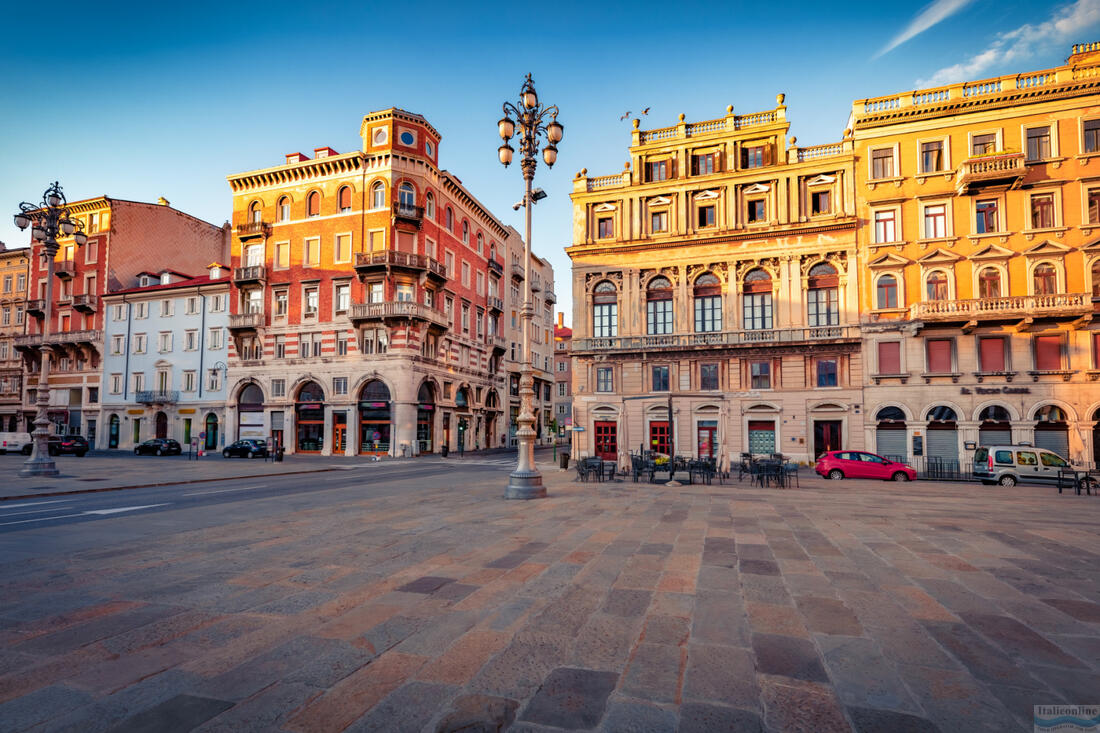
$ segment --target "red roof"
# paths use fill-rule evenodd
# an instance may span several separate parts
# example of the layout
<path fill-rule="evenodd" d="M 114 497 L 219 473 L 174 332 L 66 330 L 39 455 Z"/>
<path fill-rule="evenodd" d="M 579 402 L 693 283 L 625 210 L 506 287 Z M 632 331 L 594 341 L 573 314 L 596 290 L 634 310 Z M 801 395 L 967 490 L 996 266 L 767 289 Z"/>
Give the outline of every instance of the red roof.
<path fill-rule="evenodd" d="M 221 278 L 213 280 L 207 275 L 206 275 L 166 284 L 157 284 L 149 286 L 110 291 L 107 295 L 138 293 L 142 293 L 183 288 L 192 288 L 198 286 L 214 283 L 229 282 L 229 278 Z"/>
<path fill-rule="evenodd" d="M 555 338 L 567 339 L 571 339 L 572 333 L 572 329 L 569 327 L 559 326 L 555 325 L 554 330 L 554 334 Z"/>

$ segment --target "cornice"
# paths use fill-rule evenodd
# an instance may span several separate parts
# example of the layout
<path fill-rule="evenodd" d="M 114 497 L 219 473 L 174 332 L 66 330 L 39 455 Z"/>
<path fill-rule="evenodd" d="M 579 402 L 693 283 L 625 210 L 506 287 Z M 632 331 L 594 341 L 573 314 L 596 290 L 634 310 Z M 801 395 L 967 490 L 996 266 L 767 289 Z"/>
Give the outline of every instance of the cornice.
<path fill-rule="evenodd" d="M 776 229 L 741 231 L 694 240 L 676 239 L 665 241 L 641 240 L 629 240 L 621 243 L 603 244 L 580 244 L 567 247 L 565 251 L 570 257 L 586 255 L 600 255 L 664 250 L 698 246 L 710 246 L 754 240 L 763 240 L 822 233 L 850 231 L 854 235 L 858 228 L 858 220 L 854 217 L 830 224 L 815 226 L 802 226 L 785 229 Z"/>

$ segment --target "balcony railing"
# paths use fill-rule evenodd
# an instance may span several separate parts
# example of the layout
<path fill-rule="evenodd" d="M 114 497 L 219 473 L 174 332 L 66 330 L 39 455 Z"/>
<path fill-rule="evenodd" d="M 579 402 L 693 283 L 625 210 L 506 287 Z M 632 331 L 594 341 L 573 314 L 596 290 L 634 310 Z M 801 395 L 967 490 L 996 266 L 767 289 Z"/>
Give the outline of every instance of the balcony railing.
<path fill-rule="evenodd" d="M 236 284 L 256 283 L 263 282 L 266 278 L 266 268 L 262 265 L 249 265 L 235 268 L 233 272 L 233 279 Z"/>
<path fill-rule="evenodd" d="M 362 303 L 352 304 L 349 311 L 349 318 L 353 321 L 388 320 L 408 319 L 425 321 L 444 328 L 449 327 L 449 320 L 446 314 L 431 307 L 419 303 L 408 301 L 394 301 L 378 303 Z"/>
<path fill-rule="evenodd" d="M 98 306 L 98 300 L 97 296 L 89 294 L 81 294 L 73 297 L 72 306 L 77 310 L 88 313 L 96 312 Z"/>
<path fill-rule="evenodd" d="M 72 278 L 75 273 L 75 264 L 73 260 L 54 261 L 54 274 L 59 277 L 64 278 Z"/>
<path fill-rule="evenodd" d="M 179 390 L 142 390 L 135 393 L 135 401 L 140 404 L 173 404 L 179 401 Z"/>
<path fill-rule="evenodd" d="M 35 348 L 42 344 L 42 339 L 41 335 L 35 334 L 33 335 L 19 335 L 14 338 L 14 348 Z"/>
<path fill-rule="evenodd" d="M 271 223 L 260 221 L 251 221 L 238 225 L 237 230 L 238 237 L 242 240 L 264 236 L 268 236 L 271 230 Z"/>
<path fill-rule="evenodd" d="M 545 301 L 552 304 L 557 302 L 556 295 L 554 291 L 550 289 L 546 289 L 544 295 Z"/>
<path fill-rule="evenodd" d="M 72 331 L 52 332 L 45 339 L 46 344 L 87 344 L 99 347 L 102 341 L 102 332 L 98 330 Z M 14 344 L 16 348 L 30 348 L 40 346 L 43 342 L 43 336 L 39 334 L 30 334 L 15 337 Z"/>
<path fill-rule="evenodd" d="M 489 296 L 487 300 L 488 302 L 488 307 L 490 311 L 503 312 L 504 306 L 502 298 L 494 296 Z"/>
<path fill-rule="evenodd" d="M 414 224 L 419 228 L 424 215 L 424 207 L 414 205 L 400 202 L 393 202 L 392 209 L 393 214 L 396 219 L 404 220 Z"/>
<path fill-rule="evenodd" d="M 973 193 L 983 188 L 994 186 L 1016 187 L 1026 173 L 1025 158 L 1023 152 L 1013 152 L 974 157 L 963 162 L 956 173 L 956 189 L 959 194 Z"/>
<path fill-rule="evenodd" d="M 1092 311 L 1091 295 L 1086 293 L 1064 293 L 1058 294 L 958 300 L 946 300 L 915 303 L 910 306 L 910 318 L 925 321 L 960 321 L 1034 317 L 1069 316 L 1083 315 Z"/>
<path fill-rule="evenodd" d="M 858 327 L 845 325 L 817 327 L 726 331 L 701 333 L 573 339 L 572 344 L 573 353 L 596 351 L 640 351 L 723 346 L 731 347 L 768 344 L 802 343 L 833 340 L 856 339 L 860 337 Z"/>
<path fill-rule="evenodd" d="M 381 250 L 373 252 L 357 253 L 355 257 L 355 269 L 362 271 L 383 268 L 394 268 L 419 271 L 423 271 L 441 280 L 447 280 L 447 271 L 445 265 L 427 256 L 394 250 Z"/>
<path fill-rule="evenodd" d="M 498 261 L 494 259 L 489 259 L 488 264 L 489 270 L 499 276 L 503 275 L 503 265 Z"/>
<path fill-rule="evenodd" d="M 230 330 L 254 330 L 264 326 L 264 314 L 261 312 L 251 312 L 253 313 L 230 314 L 229 319 L 229 326 Z"/>
<path fill-rule="evenodd" d="M 27 301 L 26 307 L 26 311 L 29 315 L 41 318 L 44 317 L 45 309 L 45 299 L 32 299 Z"/>
<path fill-rule="evenodd" d="M 493 348 L 502 352 L 508 352 L 508 340 L 503 336 L 495 334 L 490 334 L 488 338 L 488 342 Z"/>
<path fill-rule="evenodd" d="M 523 280 L 525 276 L 524 268 L 522 264 L 518 263 L 512 263 L 511 270 L 512 277 L 518 280 Z"/>

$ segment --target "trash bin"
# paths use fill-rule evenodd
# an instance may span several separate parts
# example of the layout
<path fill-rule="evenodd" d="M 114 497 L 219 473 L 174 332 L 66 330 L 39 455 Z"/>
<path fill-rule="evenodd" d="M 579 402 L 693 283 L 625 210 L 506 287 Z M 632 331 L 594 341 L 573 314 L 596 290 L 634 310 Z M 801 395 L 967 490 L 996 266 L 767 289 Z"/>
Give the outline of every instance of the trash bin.
<path fill-rule="evenodd" d="M 445 444 L 441 446 L 441 455 L 444 459 L 448 456 L 449 452 L 449 446 Z"/>
<path fill-rule="evenodd" d="M 564 451 L 559 454 L 559 464 L 561 469 L 568 469 L 569 453 Z"/>
<path fill-rule="evenodd" d="M 274 460 L 277 462 L 282 462 L 284 454 L 284 448 L 280 445 L 275 452 Z"/>

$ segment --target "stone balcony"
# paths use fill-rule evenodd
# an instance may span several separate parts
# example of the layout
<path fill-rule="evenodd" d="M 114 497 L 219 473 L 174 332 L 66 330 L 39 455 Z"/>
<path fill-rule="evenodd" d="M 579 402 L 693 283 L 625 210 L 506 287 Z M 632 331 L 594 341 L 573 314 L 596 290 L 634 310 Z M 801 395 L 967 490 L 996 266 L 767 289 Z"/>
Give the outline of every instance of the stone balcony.
<path fill-rule="evenodd" d="M 266 278 L 266 267 L 262 265 L 250 265 L 234 268 L 233 273 L 233 281 L 235 285 L 259 284 L 265 282 Z"/>
<path fill-rule="evenodd" d="M 1026 172 L 1025 159 L 1023 152 L 1006 152 L 969 158 L 962 163 L 956 173 L 956 192 L 961 195 L 969 195 L 992 189 L 1013 189 L 1019 186 Z"/>
<path fill-rule="evenodd" d="M 513 279 L 520 281 L 524 279 L 525 275 L 524 268 L 522 264 L 518 263 L 512 263 L 511 268 L 511 272 Z"/>
<path fill-rule="evenodd" d="M 410 301 L 395 301 L 378 303 L 360 303 L 352 304 L 349 311 L 349 319 L 354 322 L 379 321 L 421 321 L 442 329 L 449 329 L 449 320 L 446 314 L 426 305 Z"/>
<path fill-rule="evenodd" d="M 45 299 L 31 299 L 27 301 L 26 307 L 26 311 L 28 315 L 39 318 L 43 318 L 45 313 Z"/>
<path fill-rule="evenodd" d="M 502 276 L 503 272 L 503 266 L 500 262 L 495 259 L 490 258 L 487 263 L 490 273 L 498 277 Z"/>
<path fill-rule="evenodd" d="M 45 339 L 45 343 L 49 345 L 86 345 L 100 348 L 102 341 L 102 332 L 98 330 L 90 330 L 52 332 Z M 39 334 L 17 336 L 13 342 L 16 349 L 33 349 L 43 344 L 43 336 Z"/>
<path fill-rule="evenodd" d="M 848 341 L 858 341 L 860 334 L 858 327 L 846 325 L 835 326 L 780 328 L 753 330 L 722 331 L 680 334 L 581 338 L 572 340 L 572 353 L 644 352 L 648 351 L 691 350 L 725 347 L 765 346 L 791 344 L 811 344 L 817 342 Z"/>
<path fill-rule="evenodd" d="M 491 312 L 503 313 L 504 307 L 503 299 L 495 296 L 488 296 L 487 300 L 488 310 Z"/>
<path fill-rule="evenodd" d="M 58 260 L 54 262 L 54 273 L 58 278 L 68 279 L 74 277 L 75 271 L 75 264 L 73 260 Z"/>
<path fill-rule="evenodd" d="M 398 202 L 394 202 L 392 206 L 392 212 L 395 222 L 410 224 L 420 229 L 424 215 L 424 207 L 406 203 Z"/>
<path fill-rule="evenodd" d="M 94 313 L 98 308 L 98 297 L 90 294 L 73 295 L 72 303 L 72 307 L 77 310 L 86 313 Z"/>
<path fill-rule="evenodd" d="M 1015 296 L 958 300 L 944 300 L 915 303 L 910 306 L 909 317 L 913 320 L 929 323 L 961 323 L 973 326 L 982 321 L 1010 321 L 1017 320 L 1028 323 L 1037 318 L 1045 319 L 1058 318 L 1078 318 L 1094 312 L 1091 297 L 1088 293 L 1062 293 L 1045 295 Z"/>
<path fill-rule="evenodd" d="M 382 250 L 373 252 L 357 253 L 355 257 L 354 268 L 361 275 L 376 272 L 391 272 L 397 270 L 425 274 L 440 284 L 444 283 L 448 276 L 445 265 L 427 256 L 418 254 L 393 250 Z"/>
<path fill-rule="evenodd" d="M 271 223 L 260 221 L 251 221 L 238 225 L 237 230 L 237 235 L 239 239 L 244 240 L 261 237 L 266 237 L 270 234 L 271 228 Z"/>
<path fill-rule="evenodd" d="M 229 327 L 230 331 L 240 332 L 247 331 L 254 331 L 264 326 L 264 313 L 260 312 L 249 312 L 251 313 L 230 314 L 229 319 Z"/>

